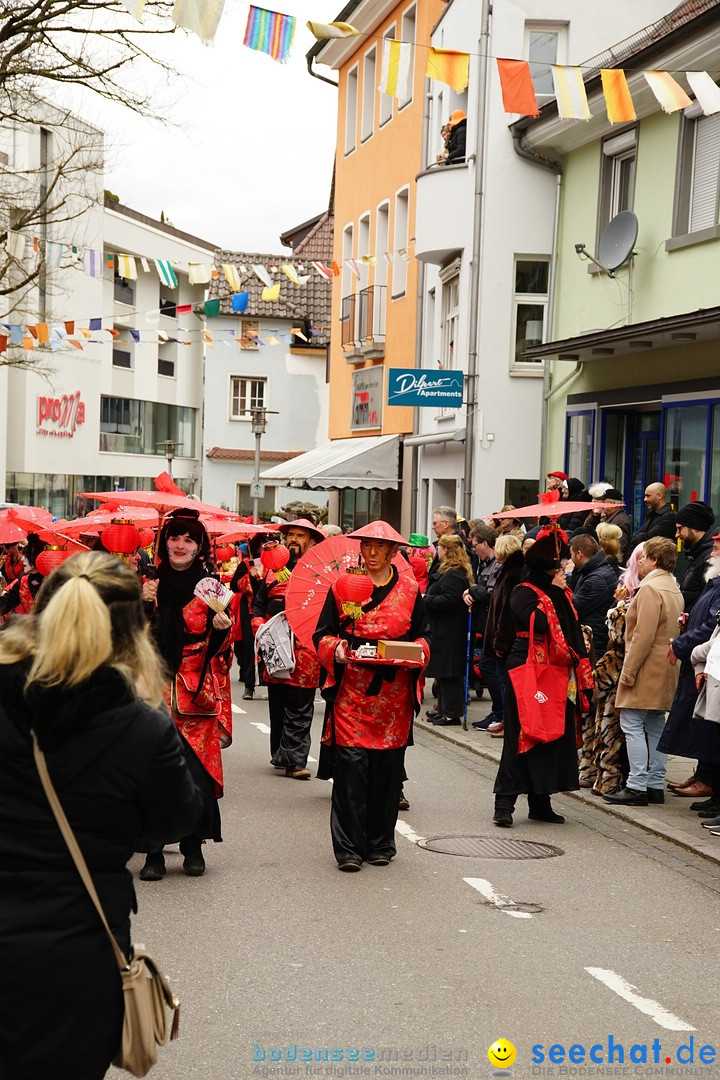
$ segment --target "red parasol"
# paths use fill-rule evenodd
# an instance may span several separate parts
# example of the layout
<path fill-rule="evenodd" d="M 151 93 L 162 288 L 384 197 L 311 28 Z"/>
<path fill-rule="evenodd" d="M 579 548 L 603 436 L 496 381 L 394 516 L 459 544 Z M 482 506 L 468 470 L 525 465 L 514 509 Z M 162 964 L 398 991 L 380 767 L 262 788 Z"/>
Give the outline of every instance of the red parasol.
<path fill-rule="evenodd" d="M 80 493 L 80 497 L 99 500 L 114 506 L 123 505 L 126 509 L 131 506 L 138 506 L 149 507 L 164 515 L 177 508 L 197 510 L 200 514 L 207 514 L 217 517 L 233 520 L 237 520 L 239 515 L 216 506 L 193 499 L 186 495 L 179 495 L 173 492 L 155 491 L 113 491 L 111 492 L 100 492 Z"/>
<path fill-rule="evenodd" d="M 90 512 L 83 517 L 67 521 L 53 523 L 53 528 L 62 531 L 65 535 L 96 534 L 119 519 L 131 522 L 139 526 L 153 528 L 158 526 L 158 511 L 143 507 L 118 506 L 111 509 L 105 507 Z"/>
<path fill-rule="evenodd" d="M 360 542 L 343 535 L 331 537 L 308 549 L 298 562 L 291 574 L 286 593 L 286 613 L 292 629 L 302 645 L 314 649 L 312 638 L 329 589 L 334 582 L 345 570 L 358 565 L 360 549 Z M 393 561 L 400 573 L 409 574 L 414 581 L 413 571 L 405 558 L 399 553 Z"/>
<path fill-rule="evenodd" d="M 243 524 L 239 523 L 236 527 L 220 536 L 217 541 L 218 544 L 228 544 L 240 541 L 251 535 L 267 533 L 277 530 L 278 524 Z M 226 520 L 225 524 L 226 528 L 228 524 Z"/>
<path fill-rule="evenodd" d="M 19 526 L 11 519 L 7 510 L 0 511 L 0 544 L 13 544 L 25 539 L 27 534 L 25 530 Z"/>
<path fill-rule="evenodd" d="M 31 506 L 16 507 L 8 508 L 7 513 L 10 519 L 17 525 L 26 532 L 36 532 L 40 528 L 46 528 L 50 526 L 53 520 L 52 514 L 43 508 Z"/>
<path fill-rule="evenodd" d="M 583 511 L 591 512 L 607 509 L 619 509 L 626 504 L 618 502 L 578 501 L 553 500 L 522 507 L 518 507 L 512 510 L 494 513 L 487 515 L 493 519 L 512 519 L 546 517 L 554 518 Z"/>

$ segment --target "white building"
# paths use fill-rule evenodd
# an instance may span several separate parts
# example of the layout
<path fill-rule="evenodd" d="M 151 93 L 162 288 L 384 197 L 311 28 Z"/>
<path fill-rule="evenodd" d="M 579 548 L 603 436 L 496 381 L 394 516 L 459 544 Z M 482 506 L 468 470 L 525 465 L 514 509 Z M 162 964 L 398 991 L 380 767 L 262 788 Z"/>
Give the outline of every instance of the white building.
<path fill-rule="evenodd" d="M 667 13 L 669 0 L 637 0 L 633 4 L 613 5 L 612 19 L 601 5 L 578 5 L 576 0 L 527 0 L 491 5 L 484 0 L 450 0 L 431 37 L 435 47 L 471 52 L 469 89 L 458 95 L 442 82 L 428 80 L 428 118 L 424 141 L 426 168 L 418 175 L 415 253 L 426 269 L 421 275 L 422 331 L 417 365 L 432 371 L 467 365 L 477 331 L 477 372 L 470 469 L 466 471 L 464 410 L 419 408 L 415 435 L 404 442 L 417 447 L 417 505 L 413 519 L 428 532 L 433 507 L 447 503 L 474 515 L 486 515 L 506 503 L 531 502 L 544 485 L 539 477 L 544 365 L 523 359 L 523 351 L 552 334 L 552 251 L 560 180 L 556 171 L 514 143 L 507 126 L 517 117 L 504 113 L 495 57 L 529 59 L 539 105 L 553 92 L 550 64 L 576 65 Z M 465 163 L 438 167 L 435 159 L 442 149 L 440 129 L 455 108 L 468 114 Z M 478 299 L 473 320 L 472 290 Z M 475 275 L 472 266 L 474 249 L 478 255 Z M 489 58 L 484 72 L 481 57 Z"/>

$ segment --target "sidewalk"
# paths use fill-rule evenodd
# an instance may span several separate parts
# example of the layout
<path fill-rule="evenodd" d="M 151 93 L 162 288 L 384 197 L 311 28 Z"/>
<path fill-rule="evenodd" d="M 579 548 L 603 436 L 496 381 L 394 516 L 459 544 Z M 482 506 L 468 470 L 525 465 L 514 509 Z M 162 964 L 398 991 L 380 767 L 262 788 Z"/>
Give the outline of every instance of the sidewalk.
<path fill-rule="evenodd" d="M 641 807 L 617 807 L 592 794 L 586 788 L 562 794 L 566 797 L 576 799 L 600 813 L 605 813 L 623 819 L 652 834 L 667 840 L 715 863 L 720 864 L 720 839 L 701 827 L 702 819 L 689 808 L 694 799 L 678 797 L 666 789 L 664 804 Z M 502 739 L 493 738 L 485 731 L 472 728 L 472 722 L 484 718 L 490 711 L 490 702 L 487 694 L 479 701 L 473 694 L 468 710 L 468 730 L 464 731 L 461 727 L 437 727 L 423 720 L 428 707 L 432 705 L 432 698 L 427 694 L 420 716 L 415 721 L 416 728 L 468 750 L 490 761 L 499 762 L 502 750 Z M 695 762 L 671 755 L 668 759 L 667 779 L 672 782 L 681 782 L 691 775 Z"/>

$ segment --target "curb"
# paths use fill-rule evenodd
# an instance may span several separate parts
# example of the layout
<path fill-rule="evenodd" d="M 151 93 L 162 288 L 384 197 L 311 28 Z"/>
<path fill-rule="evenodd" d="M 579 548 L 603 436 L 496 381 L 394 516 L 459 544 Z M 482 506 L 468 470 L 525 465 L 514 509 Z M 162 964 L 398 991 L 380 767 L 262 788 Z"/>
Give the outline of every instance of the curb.
<path fill-rule="evenodd" d="M 626 809 L 607 803 L 595 796 L 587 795 L 582 790 L 558 793 L 608 815 L 630 823 L 648 834 L 661 838 L 720 867 L 720 844 L 704 844 L 700 836 L 696 842 L 679 829 L 661 819 L 636 816 Z M 445 728 L 439 728 L 416 716 L 414 723 L 415 728 L 454 745 L 488 761 L 496 763 L 500 760 L 500 754 L 473 744 L 465 738 L 462 729 L 449 731 Z"/>

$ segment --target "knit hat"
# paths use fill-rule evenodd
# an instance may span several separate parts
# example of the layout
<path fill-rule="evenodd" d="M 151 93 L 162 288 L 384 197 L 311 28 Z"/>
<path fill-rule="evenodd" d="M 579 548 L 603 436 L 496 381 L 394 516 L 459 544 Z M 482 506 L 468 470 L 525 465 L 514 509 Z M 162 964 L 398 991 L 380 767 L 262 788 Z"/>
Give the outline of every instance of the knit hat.
<path fill-rule="evenodd" d="M 425 548 L 429 547 L 429 540 L 427 536 L 423 534 L 411 533 L 408 539 L 408 546 L 420 548 Z"/>
<path fill-rule="evenodd" d="M 548 478 L 556 478 L 565 483 L 568 479 L 568 475 L 561 471 L 553 471 L 546 474 Z"/>
<path fill-rule="evenodd" d="M 609 502 L 624 502 L 623 495 L 619 489 L 612 487 L 608 487 L 603 496 L 604 501 Z"/>
<path fill-rule="evenodd" d="M 705 532 L 715 523 L 715 515 L 711 506 L 705 502 L 701 501 L 695 501 L 687 504 L 678 511 L 676 517 L 676 525 L 681 526 L 685 526 L 696 531 Z"/>
<path fill-rule="evenodd" d="M 569 495 L 569 499 L 572 500 L 582 492 L 585 490 L 583 482 L 579 479 L 571 476 L 567 481 L 567 487 Z"/>

